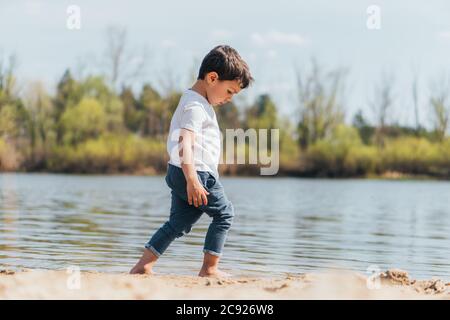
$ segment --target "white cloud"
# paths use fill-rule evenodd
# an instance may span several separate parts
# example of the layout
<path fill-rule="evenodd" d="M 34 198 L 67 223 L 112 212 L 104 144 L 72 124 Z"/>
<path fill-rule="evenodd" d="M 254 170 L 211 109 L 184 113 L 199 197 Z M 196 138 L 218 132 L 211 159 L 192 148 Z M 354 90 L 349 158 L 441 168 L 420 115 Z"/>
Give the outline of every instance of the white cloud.
<path fill-rule="evenodd" d="M 305 38 L 299 34 L 295 33 L 286 33 L 275 31 L 271 31 L 264 34 L 258 33 L 254 33 L 251 35 L 251 39 L 255 44 L 260 46 L 279 45 L 289 45 L 300 46 L 305 44 Z"/>
<path fill-rule="evenodd" d="M 443 31 L 439 33 L 438 34 L 439 38 L 445 39 L 448 40 L 446 39 L 450 40 L 450 31 Z"/>

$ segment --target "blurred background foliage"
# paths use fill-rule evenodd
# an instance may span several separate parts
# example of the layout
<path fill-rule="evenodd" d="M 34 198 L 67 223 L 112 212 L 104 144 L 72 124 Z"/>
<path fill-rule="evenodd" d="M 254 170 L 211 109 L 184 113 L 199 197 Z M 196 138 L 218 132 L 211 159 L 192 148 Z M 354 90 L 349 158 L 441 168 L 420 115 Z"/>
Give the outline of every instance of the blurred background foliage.
<path fill-rule="evenodd" d="M 169 84 L 162 92 L 145 82 L 138 91 L 127 84 L 127 77 L 120 73 L 124 59 L 118 59 L 121 34 L 116 34 L 110 48 L 111 72 L 75 76 L 68 68 L 61 77 L 54 92 L 50 94 L 40 82 L 29 83 L 25 90 L 18 86 L 15 72 L 16 60 L 14 55 L 0 57 L 0 171 L 87 173 L 125 173 L 154 174 L 165 173 L 167 159 L 166 141 L 171 119 L 182 93 Z M 392 102 L 395 98 L 392 88 L 393 76 L 384 74 L 374 88 L 374 97 L 368 103 L 372 109 L 375 121 L 370 123 L 360 109 L 354 116 L 351 124 L 345 122 L 345 103 L 343 96 L 348 71 L 344 69 L 323 70 L 318 62 L 312 58 L 309 70 L 297 70 L 297 100 L 291 105 L 297 117 L 281 116 L 270 94 L 260 94 L 253 102 L 237 105 L 232 102 L 215 109 L 224 137 L 226 128 L 280 129 L 280 175 L 319 177 L 358 177 L 377 176 L 391 173 L 444 178 L 450 178 L 450 139 L 448 135 L 450 114 L 449 82 L 440 78 L 431 89 L 426 103 L 419 105 L 416 98 L 413 106 L 405 105 L 416 117 L 415 126 L 401 126 L 393 120 Z M 260 174 L 255 165 L 223 165 L 219 167 L 223 174 Z M 432 126 L 425 129 L 417 115 L 418 108 L 424 108 L 432 120 Z M 417 97 L 417 86 L 412 86 L 412 97 Z"/>

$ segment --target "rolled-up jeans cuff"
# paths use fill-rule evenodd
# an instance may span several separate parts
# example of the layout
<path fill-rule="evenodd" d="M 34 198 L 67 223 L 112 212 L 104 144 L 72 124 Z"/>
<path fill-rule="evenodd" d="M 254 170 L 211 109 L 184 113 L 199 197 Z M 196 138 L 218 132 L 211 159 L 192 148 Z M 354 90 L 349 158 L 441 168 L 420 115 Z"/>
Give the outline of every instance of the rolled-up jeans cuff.
<path fill-rule="evenodd" d="M 205 249 L 203 251 L 204 253 L 208 253 L 212 255 L 220 257 L 221 255 L 222 254 L 211 250 Z"/>
<path fill-rule="evenodd" d="M 145 248 L 149 250 L 158 257 L 162 256 L 161 255 L 161 253 L 160 253 L 152 246 L 148 244 L 144 246 L 146 247 Z"/>

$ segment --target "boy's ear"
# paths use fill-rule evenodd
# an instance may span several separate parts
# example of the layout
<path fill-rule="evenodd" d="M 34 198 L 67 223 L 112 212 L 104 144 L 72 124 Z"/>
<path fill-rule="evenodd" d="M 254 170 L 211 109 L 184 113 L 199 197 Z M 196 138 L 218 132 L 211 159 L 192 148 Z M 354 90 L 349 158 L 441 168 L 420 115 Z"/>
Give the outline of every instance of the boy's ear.
<path fill-rule="evenodd" d="M 206 78 L 208 84 L 210 84 L 214 83 L 219 80 L 219 76 L 218 76 L 217 72 L 212 71 L 212 72 L 207 73 Z"/>

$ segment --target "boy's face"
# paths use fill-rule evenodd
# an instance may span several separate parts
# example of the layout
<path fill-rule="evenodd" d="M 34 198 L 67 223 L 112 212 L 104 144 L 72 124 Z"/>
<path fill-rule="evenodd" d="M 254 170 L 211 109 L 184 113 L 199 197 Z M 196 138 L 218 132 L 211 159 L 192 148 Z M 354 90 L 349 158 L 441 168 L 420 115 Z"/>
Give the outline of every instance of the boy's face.
<path fill-rule="evenodd" d="M 235 94 L 239 93 L 241 89 L 240 85 L 238 80 L 219 80 L 218 74 L 215 72 L 209 72 L 205 78 L 207 84 L 206 88 L 207 96 L 209 103 L 214 106 L 222 105 L 229 102 Z"/>

